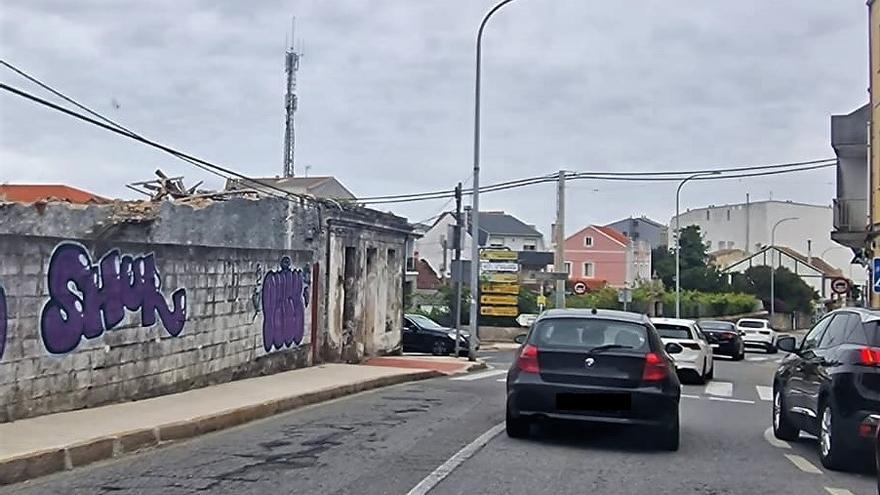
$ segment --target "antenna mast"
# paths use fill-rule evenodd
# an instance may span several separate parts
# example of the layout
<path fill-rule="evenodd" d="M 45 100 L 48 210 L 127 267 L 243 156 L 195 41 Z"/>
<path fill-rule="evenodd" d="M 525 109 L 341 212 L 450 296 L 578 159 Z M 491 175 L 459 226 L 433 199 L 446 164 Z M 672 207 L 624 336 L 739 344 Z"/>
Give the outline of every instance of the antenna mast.
<path fill-rule="evenodd" d="M 293 17 L 291 24 L 291 39 L 285 55 L 285 62 L 287 89 L 285 98 L 286 124 L 284 142 L 284 152 L 283 177 L 294 177 L 294 161 L 295 139 L 294 115 L 297 108 L 298 99 L 296 93 L 296 72 L 298 71 L 301 54 L 295 50 L 295 17 Z"/>

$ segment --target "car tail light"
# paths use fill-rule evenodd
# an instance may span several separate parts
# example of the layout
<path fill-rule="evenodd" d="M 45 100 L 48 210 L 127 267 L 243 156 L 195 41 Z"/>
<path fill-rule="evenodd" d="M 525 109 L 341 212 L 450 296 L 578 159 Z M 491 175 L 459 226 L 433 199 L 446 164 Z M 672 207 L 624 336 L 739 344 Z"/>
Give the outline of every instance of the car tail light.
<path fill-rule="evenodd" d="M 645 365 L 642 380 L 645 382 L 653 382 L 665 380 L 668 376 L 669 371 L 668 366 L 664 359 L 659 354 L 651 352 L 646 355 L 645 360 Z"/>
<path fill-rule="evenodd" d="M 517 364 L 522 373 L 540 373 L 540 367 L 538 361 L 538 348 L 531 344 L 527 344 L 523 349 L 517 361 Z"/>
<path fill-rule="evenodd" d="M 870 366 L 880 366 L 880 349 L 868 347 L 865 347 L 860 350 L 860 364 Z"/>

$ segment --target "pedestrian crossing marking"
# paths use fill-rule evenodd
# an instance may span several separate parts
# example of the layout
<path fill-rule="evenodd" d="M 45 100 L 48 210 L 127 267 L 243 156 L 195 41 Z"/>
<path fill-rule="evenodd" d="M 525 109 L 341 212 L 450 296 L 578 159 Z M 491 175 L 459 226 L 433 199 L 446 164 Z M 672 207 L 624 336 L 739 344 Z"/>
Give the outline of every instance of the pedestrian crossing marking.
<path fill-rule="evenodd" d="M 462 381 L 472 381 L 508 373 L 506 369 L 495 369 L 492 370 L 471 374 L 451 378 L 451 380 Z"/>
<path fill-rule="evenodd" d="M 772 401 L 772 387 L 766 386 L 756 385 L 756 389 L 759 396 L 762 401 Z"/>
<path fill-rule="evenodd" d="M 704 390 L 706 394 L 718 396 L 729 397 L 733 394 L 733 383 L 729 382 L 713 381 L 706 385 Z"/>

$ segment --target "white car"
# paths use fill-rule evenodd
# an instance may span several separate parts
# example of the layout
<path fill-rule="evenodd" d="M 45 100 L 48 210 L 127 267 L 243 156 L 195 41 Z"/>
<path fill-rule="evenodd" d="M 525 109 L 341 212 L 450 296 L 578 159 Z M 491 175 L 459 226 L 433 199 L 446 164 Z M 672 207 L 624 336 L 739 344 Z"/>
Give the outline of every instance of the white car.
<path fill-rule="evenodd" d="M 744 318 L 737 321 L 736 325 L 737 330 L 741 332 L 745 347 L 761 347 L 768 353 L 777 353 L 777 343 L 778 335 L 770 326 L 769 321 L 765 319 L 748 318 Z"/>
<path fill-rule="evenodd" d="M 712 348 L 696 321 L 685 319 L 663 318 L 651 318 L 651 321 L 658 332 L 664 344 L 673 342 L 682 346 L 683 352 L 672 356 L 675 362 L 677 371 L 693 374 L 700 384 L 714 377 L 714 361 Z"/>

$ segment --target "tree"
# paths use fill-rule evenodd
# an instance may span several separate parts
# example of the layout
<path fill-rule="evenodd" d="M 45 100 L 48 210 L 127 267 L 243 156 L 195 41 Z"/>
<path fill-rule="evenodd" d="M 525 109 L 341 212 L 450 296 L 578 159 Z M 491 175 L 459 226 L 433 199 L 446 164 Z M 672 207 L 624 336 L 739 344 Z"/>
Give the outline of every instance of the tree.
<path fill-rule="evenodd" d="M 729 292 L 730 288 L 727 283 L 723 274 L 713 265 L 709 264 L 708 247 L 703 241 L 699 226 L 691 225 L 682 229 L 680 239 L 680 255 L 681 285 L 682 289 L 710 292 Z M 659 247 L 652 250 L 652 265 L 655 272 L 667 288 L 673 288 L 675 284 L 675 261 L 674 250 Z"/>
<path fill-rule="evenodd" d="M 775 306 L 777 310 L 784 312 L 796 311 L 807 312 L 812 311 L 812 303 L 818 298 L 818 294 L 798 276 L 784 267 L 778 267 L 775 272 Z M 764 303 L 765 308 L 769 308 L 770 294 L 770 266 L 753 266 L 742 273 L 733 275 L 732 288 L 737 291 L 755 295 Z"/>

